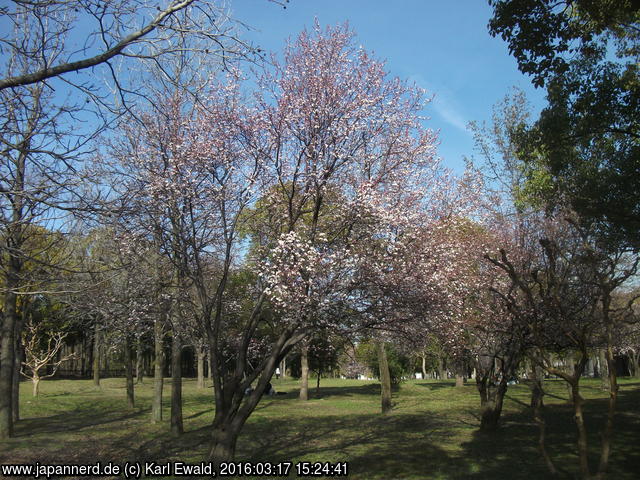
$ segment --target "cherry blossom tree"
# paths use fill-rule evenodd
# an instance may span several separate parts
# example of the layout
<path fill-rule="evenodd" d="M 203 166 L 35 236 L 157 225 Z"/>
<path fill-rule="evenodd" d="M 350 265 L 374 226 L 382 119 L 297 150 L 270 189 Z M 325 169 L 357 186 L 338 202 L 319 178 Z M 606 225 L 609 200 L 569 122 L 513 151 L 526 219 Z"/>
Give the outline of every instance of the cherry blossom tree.
<path fill-rule="evenodd" d="M 372 210 L 409 219 L 401 204 L 427 205 L 436 191 L 434 181 L 439 175 L 433 133 L 423 127 L 419 113 L 425 103 L 421 91 L 387 75 L 382 64 L 354 45 L 352 33 L 345 27 L 322 29 L 316 25 L 312 32 L 305 31 L 287 47 L 282 61 L 276 59 L 259 77 L 253 101 L 245 99 L 239 72 L 212 81 L 209 96 L 197 105 L 189 105 L 174 97 L 164 98 L 160 115 L 143 115 L 144 128 L 127 131 L 126 147 L 115 153 L 125 177 L 123 195 L 138 228 L 157 241 L 161 251 L 171 260 L 178 289 L 191 289 L 196 307 L 190 314 L 207 337 L 216 405 L 209 457 L 217 462 L 232 459 L 240 430 L 259 401 L 278 364 L 293 347 L 315 331 L 324 329 L 345 330 L 373 319 L 357 310 L 356 272 L 366 261 L 361 244 L 383 236 L 385 227 Z M 251 268 L 252 282 L 246 284 L 241 295 L 231 295 L 233 279 L 245 264 Z M 247 252 L 247 231 L 253 247 Z"/>

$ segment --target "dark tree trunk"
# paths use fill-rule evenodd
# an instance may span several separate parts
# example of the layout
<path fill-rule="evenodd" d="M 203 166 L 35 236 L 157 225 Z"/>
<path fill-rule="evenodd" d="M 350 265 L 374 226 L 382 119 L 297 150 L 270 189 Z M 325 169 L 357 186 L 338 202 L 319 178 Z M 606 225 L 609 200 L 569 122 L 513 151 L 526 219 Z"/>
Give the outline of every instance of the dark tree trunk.
<path fill-rule="evenodd" d="M 308 346 L 306 342 L 302 345 L 301 354 L 301 383 L 299 395 L 299 399 L 304 401 L 308 401 L 308 381 L 309 377 L 308 354 Z"/>
<path fill-rule="evenodd" d="M 164 362 L 164 358 L 163 343 L 164 333 L 161 321 L 157 319 L 154 324 L 154 351 L 155 355 L 154 362 L 154 387 L 152 403 L 152 419 L 154 423 L 162 420 L 162 402 L 163 384 Z"/>
<path fill-rule="evenodd" d="M 236 423 L 230 421 L 231 425 L 219 424 L 218 426 L 214 425 L 210 450 L 208 458 L 218 467 L 223 462 L 230 462 L 234 459 L 237 440 L 239 433 L 239 429 L 232 424 Z"/>
<path fill-rule="evenodd" d="M 546 424 L 542 412 L 544 392 L 543 385 L 543 370 L 533 360 L 530 372 L 531 382 L 530 387 L 532 392 L 531 397 L 531 407 L 533 411 L 533 416 L 534 420 L 538 426 L 538 447 L 548 469 L 551 475 L 557 475 L 557 470 L 552 459 L 547 450 L 546 445 Z"/>
<path fill-rule="evenodd" d="M 211 354 L 207 354 L 208 366 L 208 378 L 213 384 L 213 364 L 211 356 Z"/>
<path fill-rule="evenodd" d="M 485 432 L 494 431 L 498 428 L 503 406 L 504 397 L 507 390 L 507 385 L 506 380 L 502 379 L 498 385 L 489 385 L 487 381 L 480 382 L 479 386 L 481 398 L 481 417 L 480 430 Z"/>
<path fill-rule="evenodd" d="M 22 326 L 24 318 L 18 317 L 16 324 L 14 342 L 14 349 L 15 355 L 12 394 L 12 414 L 14 423 L 20 420 L 20 407 L 19 403 L 20 392 L 21 368 L 23 359 L 23 355 L 21 338 Z"/>
<path fill-rule="evenodd" d="M 574 418 L 578 432 L 578 447 L 580 471 L 583 479 L 589 479 L 591 475 L 588 464 L 588 444 L 586 427 L 585 425 L 583 411 L 583 405 L 584 401 L 579 392 L 579 378 L 574 378 L 570 383 L 572 394 L 572 402 L 574 409 Z"/>
<path fill-rule="evenodd" d="M 15 342 L 15 331 L 18 318 L 17 305 L 17 296 L 12 290 L 17 286 L 17 282 L 11 280 L 10 274 L 7 279 L 8 283 L 4 301 L 4 314 L 1 318 L 2 322 L 2 329 L 0 333 L 0 439 L 5 439 L 13 436 L 13 393 L 14 383 L 13 379 L 15 370 L 15 354 L 14 350 Z"/>
<path fill-rule="evenodd" d="M 607 472 L 611 448 L 611 444 L 613 433 L 613 427 L 618 391 L 617 378 L 614 354 L 613 353 L 613 324 L 609 316 L 611 297 L 607 294 L 603 300 L 603 310 L 605 314 L 606 335 L 607 345 L 605 353 L 608 373 L 609 395 L 608 410 L 606 423 L 602 433 L 601 455 L 598 470 L 598 476 L 603 479 Z"/>
<path fill-rule="evenodd" d="M 93 366 L 92 364 L 93 372 L 93 384 L 98 387 L 100 386 L 100 334 L 99 329 L 97 323 L 94 328 L 93 345 Z"/>
<path fill-rule="evenodd" d="M 138 337 L 136 345 L 136 384 L 143 384 L 144 380 L 144 362 L 143 347 L 142 340 Z"/>
<path fill-rule="evenodd" d="M 133 355 L 131 342 L 128 335 L 125 340 L 125 347 L 124 345 L 125 353 L 126 390 L 127 400 L 127 404 L 129 408 L 134 408 L 135 404 L 134 399 L 134 386 L 133 363 Z"/>
<path fill-rule="evenodd" d="M 476 367 L 476 385 L 480 394 L 481 406 L 481 415 L 480 430 L 487 432 L 495 431 L 499 427 L 499 423 L 502 411 L 504 399 L 508 388 L 508 383 L 515 371 L 519 362 L 520 357 L 519 353 L 511 351 L 499 358 L 492 353 L 484 353 L 478 356 Z"/>
<path fill-rule="evenodd" d="M 530 405 L 532 409 L 538 408 L 544 406 L 543 403 L 544 392 L 543 387 L 543 372 L 541 368 L 537 365 L 533 364 L 529 373 L 530 377 L 531 377 L 529 386 L 531 390 L 531 396 Z"/>
<path fill-rule="evenodd" d="M 629 354 L 630 359 L 633 371 L 632 374 L 634 378 L 640 378 L 640 351 L 636 352 L 634 351 Z"/>
<path fill-rule="evenodd" d="M 320 389 L 321 371 L 318 371 L 317 373 L 316 390 L 316 396 L 319 396 Z"/>
<path fill-rule="evenodd" d="M 172 381 L 171 396 L 171 433 L 175 436 L 180 436 L 183 432 L 182 394 L 181 352 L 182 350 L 181 342 L 175 330 L 173 334 L 172 345 L 171 372 Z"/>
<path fill-rule="evenodd" d="M 205 349 L 200 345 L 197 349 L 197 389 L 203 389 L 205 385 L 205 377 L 204 373 L 205 365 Z"/>
<path fill-rule="evenodd" d="M 379 368 L 380 372 L 381 392 L 381 410 L 384 415 L 392 409 L 391 392 L 391 379 L 387 357 L 384 342 L 378 340 L 377 344 Z"/>
<path fill-rule="evenodd" d="M 224 377 L 220 376 L 214 377 L 216 384 L 214 389 L 216 401 L 216 407 L 210 446 L 207 460 L 213 462 L 217 466 L 222 462 L 228 462 L 233 460 L 238 436 L 244 424 L 254 410 L 264 393 L 273 375 L 287 337 L 283 335 L 279 341 L 278 350 L 273 353 L 264 366 L 264 370 L 259 375 L 254 389 L 247 396 L 243 391 L 244 386 L 242 372 L 244 371 L 242 363 L 236 365 L 236 370 L 222 382 Z M 211 357 L 214 358 L 214 376 L 217 369 L 214 356 L 210 353 Z"/>

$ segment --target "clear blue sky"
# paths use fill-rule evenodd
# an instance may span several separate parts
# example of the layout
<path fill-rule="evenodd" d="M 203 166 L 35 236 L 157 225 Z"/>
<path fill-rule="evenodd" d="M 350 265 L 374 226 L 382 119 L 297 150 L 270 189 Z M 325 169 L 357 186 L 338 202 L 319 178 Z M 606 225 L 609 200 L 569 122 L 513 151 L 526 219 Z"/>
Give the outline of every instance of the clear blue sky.
<path fill-rule="evenodd" d="M 490 36 L 486 27 L 492 10 L 484 0 L 290 0 L 286 9 L 266 0 L 232 0 L 229 4 L 235 18 L 251 26 L 254 30 L 241 35 L 269 51 L 281 51 L 288 37 L 295 36 L 305 27 L 311 28 L 316 17 L 322 26 L 348 22 L 357 35 L 357 41 L 380 59 L 386 60 L 387 70 L 394 76 L 414 81 L 436 97 L 424 112 L 429 117 L 426 126 L 439 131 L 440 142 L 439 153 L 445 165 L 461 172 L 463 165 L 463 156 L 473 155 L 473 139 L 466 127 L 468 121 L 490 120 L 492 105 L 504 97 L 512 86 L 517 86 L 524 90 L 535 108 L 540 109 L 544 103 L 544 91 L 533 88 L 528 78 L 520 74 L 503 41 Z"/>

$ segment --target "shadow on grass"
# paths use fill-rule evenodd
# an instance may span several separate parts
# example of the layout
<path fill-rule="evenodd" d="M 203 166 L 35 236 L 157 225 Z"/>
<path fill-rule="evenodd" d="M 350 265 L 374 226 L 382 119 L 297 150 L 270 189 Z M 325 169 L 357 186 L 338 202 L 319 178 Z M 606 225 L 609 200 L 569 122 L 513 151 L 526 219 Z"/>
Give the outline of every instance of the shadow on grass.
<path fill-rule="evenodd" d="M 554 404 L 545 406 L 543 413 L 547 428 L 547 449 L 559 471 L 555 478 L 551 475 L 544 464 L 540 451 L 537 447 L 538 429 L 531 419 L 531 411 L 527 409 L 502 416 L 500 430 L 490 433 L 475 431 L 472 440 L 463 444 L 465 458 L 472 459 L 473 464 L 464 478 L 481 479 L 507 478 L 512 479 L 540 479 L 553 478 L 568 479 L 579 478 L 575 423 L 573 421 L 573 406 L 566 404 Z M 614 429 L 614 436 L 608 479 L 636 479 L 640 470 L 640 417 L 637 406 L 640 401 L 640 391 L 626 389 L 619 393 Z M 601 433 L 605 423 L 608 399 L 586 399 L 585 408 L 585 420 L 589 438 L 590 467 L 593 474 L 596 470 L 600 456 Z"/>
<path fill-rule="evenodd" d="M 376 382 L 377 383 L 368 383 L 363 385 L 353 386 L 345 386 L 333 387 L 329 386 L 325 387 L 321 385 L 318 394 L 315 388 L 309 388 L 309 399 L 315 399 L 332 397 L 371 396 L 380 395 L 380 384 Z M 298 398 L 299 390 L 294 390 L 283 395 L 279 398 L 288 399 L 294 399 Z"/>
<path fill-rule="evenodd" d="M 537 428 L 532 421 L 530 412 L 516 389 L 507 395 L 512 408 L 502 416 L 502 429 L 489 435 L 477 431 L 478 422 L 467 415 L 448 416 L 428 409 L 417 412 L 398 409 L 387 415 L 359 412 L 345 416 L 324 411 L 312 416 L 279 414 L 272 416 L 262 415 L 251 418 L 238 440 L 237 461 L 349 461 L 349 476 L 354 479 L 513 479 L 517 480 L 550 478 L 537 449 Z M 29 447 L 33 449 L 33 459 L 45 461 L 39 450 L 47 442 L 59 442 L 63 433 L 88 429 L 71 438 L 63 448 L 69 457 L 51 457 L 51 463 L 88 463 L 98 460 L 123 462 L 129 460 L 162 462 L 176 459 L 197 463 L 205 457 L 211 431 L 210 425 L 188 429 L 178 440 L 170 435 L 166 423 L 148 429 L 144 437 L 121 428 L 129 422 L 134 427 L 148 423 L 148 408 L 125 412 L 121 403 L 109 403 L 96 400 L 82 401 L 75 409 L 48 417 L 24 420 L 18 423 L 18 440 L 31 441 L 27 436 L 40 435 Z M 620 391 L 615 426 L 612 458 L 609 479 L 635 479 L 640 469 L 640 411 L 640 383 L 626 383 Z M 544 414 L 548 427 L 548 448 L 561 473 L 557 478 L 573 478 L 577 476 L 576 434 L 570 405 L 559 403 L 546 406 Z M 607 406 L 606 398 L 586 400 L 585 412 L 594 471 L 599 457 L 600 432 L 604 424 Z M 335 396 L 341 398 L 379 395 L 379 383 L 339 387 L 321 387 L 321 397 Z M 184 419 L 200 418 L 212 412 L 211 405 L 203 405 Z M 454 389 L 451 382 L 415 383 L 421 387 Z M 263 399 L 258 410 L 268 409 L 277 399 Z M 95 427 L 108 432 L 108 436 L 100 437 L 92 432 Z M 291 400 L 297 398 L 297 390 L 278 398 Z"/>
<path fill-rule="evenodd" d="M 149 414 L 149 408 L 136 408 L 129 410 L 123 409 L 118 405 L 100 405 L 93 401 L 86 401 L 72 410 L 46 417 L 22 419 L 15 425 L 15 437 L 26 437 L 45 433 L 52 434 L 63 432 L 71 432 L 98 426 L 105 426 L 112 423 L 125 422 L 129 420 L 137 419 Z"/>
<path fill-rule="evenodd" d="M 455 388 L 455 384 L 452 382 L 441 381 L 439 382 L 419 383 L 415 383 L 414 385 L 432 390 L 437 390 L 445 388 Z M 466 383 L 465 386 L 470 385 L 469 383 Z"/>
<path fill-rule="evenodd" d="M 350 476 L 358 478 L 377 478 L 386 479 L 415 477 L 423 477 L 427 468 L 431 472 L 441 470 L 452 461 L 448 453 L 437 445 L 450 435 L 446 422 L 436 416 L 421 414 L 392 414 L 385 416 L 378 414 L 300 418 L 293 422 L 266 420 L 249 425 L 240 440 L 242 445 L 240 454 L 249 461 L 287 461 L 304 458 L 318 460 L 349 461 Z"/>

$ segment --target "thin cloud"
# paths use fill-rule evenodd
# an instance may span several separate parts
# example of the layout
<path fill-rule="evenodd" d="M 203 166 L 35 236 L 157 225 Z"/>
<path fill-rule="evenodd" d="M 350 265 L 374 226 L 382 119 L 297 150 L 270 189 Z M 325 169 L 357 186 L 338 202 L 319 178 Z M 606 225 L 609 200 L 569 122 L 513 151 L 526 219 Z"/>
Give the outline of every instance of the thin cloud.
<path fill-rule="evenodd" d="M 468 118 L 462 112 L 450 90 L 446 88 L 431 88 L 421 75 L 412 75 L 409 80 L 433 95 L 433 99 L 428 106 L 439 115 L 445 122 L 471 136 L 471 133 L 467 128 Z"/>

